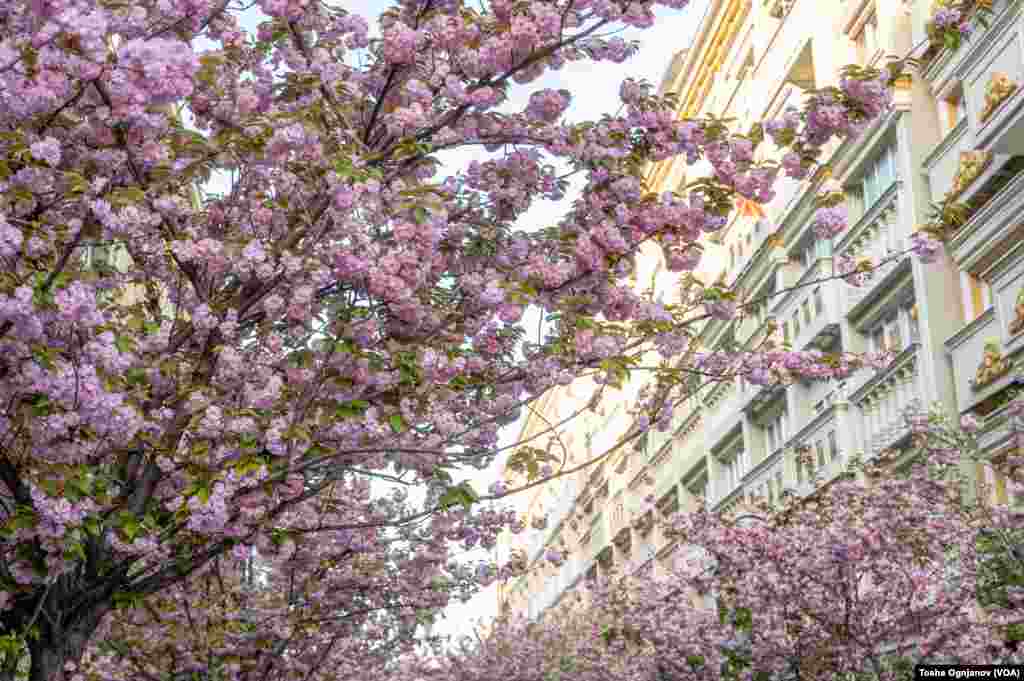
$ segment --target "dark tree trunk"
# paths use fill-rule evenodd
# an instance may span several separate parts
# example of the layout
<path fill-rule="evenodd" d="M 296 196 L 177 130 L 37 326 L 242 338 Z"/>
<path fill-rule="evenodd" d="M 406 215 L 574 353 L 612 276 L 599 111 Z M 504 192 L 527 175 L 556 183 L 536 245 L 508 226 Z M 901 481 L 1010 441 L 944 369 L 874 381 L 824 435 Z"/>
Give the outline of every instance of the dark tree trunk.
<path fill-rule="evenodd" d="M 29 648 L 31 660 L 29 681 L 64 681 L 64 665 L 70 661 L 77 663 L 81 657 L 94 632 L 109 609 L 107 605 L 96 605 L 80 613 L 65 614 L 65 619 L 58 622 L 59 626 L 55 627 L 48 621 L 40 627 L 42 635 L 36 640 L 29 640 Z"/>
<path fill-rule="evenodd" d="M 0 618 L 0 631 L 35 632 L 27 638 L 29 681 L 64 681 L 64 667 L 67 662 L 78 662 L 95 631 L 110 608 L 108 589 L 102 586 L 94 592 L 94 597 L 90 600 L 68 574 L 59 578 L 48 587 L 39 586 L 35 593 L 22 595 Z M 0 681 L 15 681 L 15 666 L 11 660 L 0 672 Z"/>

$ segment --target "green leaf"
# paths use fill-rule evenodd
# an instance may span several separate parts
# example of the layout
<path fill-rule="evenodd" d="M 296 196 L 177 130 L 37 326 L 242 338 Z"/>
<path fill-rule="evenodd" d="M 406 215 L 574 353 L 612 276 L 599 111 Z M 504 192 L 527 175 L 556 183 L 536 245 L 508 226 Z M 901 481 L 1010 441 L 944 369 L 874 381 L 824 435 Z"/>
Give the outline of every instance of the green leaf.
<path fill-rule="evenodd" d="M 117 189 L 110 193 L 108 197 L 111 204 L 121 206 L 141 203 L 145 198 L 145 192 L 139 187 L 122 187 Z"/>
<path fill-rule="evenodd" d="M 405 424 L 401 415 L 402 414 L 394 413 L 389 418 L 389 423 L 394 432 L 398 434 L 404 432 L 405 428 Z"/>
<path fill-rule="evenodd" d="M 40 394 L 33 397 L 29 403 L 31 407 L 32 414 L 37 417 L 44 417 L 50 415 L 52 412 L 52 406 L 49 400 L 45 395 Z"/>
<path fill-rule="evenodd" d="M 336 409 L 336 415 L 340 418 L 350 418 L 361 417 L 369 407 L 369 402 L 362 400 L 352 400 L 352 401 L 341 403 Z"/>
<path fill-rule="evenodd" d="M 438 500 L 438 504 L 441 508 L 446 510 L 457 504 L 461 504 L 468 510 L 480 498 L 468 483 L 464 481 L 457 486 L 449 488 Z"/>
<path fill-rule="evenodd" d="M 147 381 L 145 370 L 139 367 L 135 367 L 128 370 L 125 374 L 126 381 L 131 385 L 142 384 Z"/>
<path fill-rule="evenodd" d="M 117 336 L 115 340 L 115 346 L 121 354 L 126 354 L 130 352 L 134 349 L 135 344 L 134 340 L 126 336 Z"/>

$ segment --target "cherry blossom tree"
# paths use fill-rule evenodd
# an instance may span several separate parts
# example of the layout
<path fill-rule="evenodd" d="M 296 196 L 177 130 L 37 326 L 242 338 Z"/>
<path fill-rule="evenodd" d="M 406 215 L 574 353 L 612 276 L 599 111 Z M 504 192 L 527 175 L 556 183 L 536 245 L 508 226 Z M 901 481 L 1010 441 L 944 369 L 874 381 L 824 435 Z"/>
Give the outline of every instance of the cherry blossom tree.
<path fill-rule="evenodd" d="M 693 375 L 759 381 L 844 375 L 866 358 L 784 349 L 702 353 L 690 343 L 703 319 L 741 316 L 751 300 L 690 277 L 683 302 L 663 304 L 637 293 L 627 277 L 639 248 L 655 243 L 673 272 L 697 267 L 701 235 L 722 228 L 737 196 L 768 202 L 778 173 L 807 178 L 830 142 L 857 134 L 888 108 L 891 72 L 851 68 L 797 109 L 742 134 L 718 119 L 678 120 L 672 96 L 655 96 L 643 82 L 622 83 L 622 112 L 575 125 L 561 120 L 572 93 L 538 88 L 522 110 L 508 110 L 510 91 L 572 61 L 623 61 L 635 51 L 614 29 L 651 25 L 655 3 L 680 8 L 686 0 L 491 2 L 481 11 L 457 0 L 405 0 L 380 16 L 381 38 L 370 40 L 365 19 L 317 0 L 258 0 L 263 19 L 254 35 L 238 23 L 245 7 L 230 0 L 13 0 L 0 8 L 0 508 L 0 680 L 25 674 L 34 681 L 72 678 L 94 636 L 123 637 L 141 676 L 209 671 L 211 654 L 229 678 L 280 662 L 294 679 L 324 660 L 387 649 L 381 622 L 354 613 L 379 607 L 406 622 L 424 607 L 522 565 L 493 566 L 470 575 L 449 560 L 452 544 L 487 546 L 517 519 L 494 506 L 464 480 L 498 455 L 497 432 L 543 391 L 587 373 L 620 384 L 652 348 L 664 357 L 639 424 L 665 425 L 669 391 Z M 272 598 L 246 615 L 238 564 L 254 551 L 276 565 L 274 580 L 296 579 L 301 603 Z M 647 164 L 677 155 L 710 162 L 714 173 L 678 193 L 652 194 L 641 179 Z M 562 200 L 567 186 L 558 164 L 585 178 L 583 192 L 556 225 L 518 226 L 517 220 L 534 202 Z M 531 305 L 555 320 L 545 337 L 527 339 L 521 315 Z M 427 501 L 390 500 L 370 493 L 370 480 L 416 489 Z M 260 608 L 285 612 L 266 633 L 237 643 L 258 624 Z M 479 153 L 465 168 L 441 168 L 440 154 L 460 149 Z M 324 631 L 304 652 L 288 641 L 315 625 Z M 753 161 L 758 146 L 770 145 L 781 163 Z M 821 215 L 822 234 L 835 235 L 839 215 Z M 113 676 L 96 651 L 91 679 Z M 206 194 L 210 178 L 228 178 L 226 192 Z M 165 638 L 162 670 L 147 650 Z M 204 628 L 212 632 L 195 647 L 183 641 Z M 442 578 L 455 586 L 424 591 L 424 585 Z M 327 608 L 341 623 L 317 623 Z"/>

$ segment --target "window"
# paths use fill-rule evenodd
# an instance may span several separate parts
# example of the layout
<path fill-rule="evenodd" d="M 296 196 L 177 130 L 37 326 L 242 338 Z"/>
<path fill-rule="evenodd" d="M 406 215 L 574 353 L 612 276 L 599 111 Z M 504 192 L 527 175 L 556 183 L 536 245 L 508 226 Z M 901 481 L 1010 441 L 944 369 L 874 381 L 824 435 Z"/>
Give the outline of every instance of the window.
<path fill-rule="evenodd" d="M 890 313 L 885 317 L 869 332 L 871 352 L 892 352 L 896 353 L 904 351 L 911 343 L 919 340 L 920 334 L 917 319 L 916 304 L 911 303 L 902 305 L 897 311 Z"/>
<path fill-rule="evenodd" d="M 969 322 L 979 317 L 988 307 L 991 303 L 991 291 L 987 284 L 973 275 L 963 272 L 961 276 L 962 302 L 963 316 L 965 322 Z"/>
<path fill-rule="evenodd" d="M 736 488 L 740 483 L 744 475 L 750 468 L 750 456 L 748 452 L 741 450 L 736 452 L 726 464 L 725 462 L 726 476 L 730 491 Z"/>
<path fill-rule="evenodd" d="M 805 325 L 809 326 L 812 318 L 811 311 L 811 303 L 810 299 L 805 299 L 802 303 L 801 308 L 802 306 L 804 321 Z"/>
<path fill-rule="evenodd" d="M 901 351 L 905 348 L 901 326 L 903 321 L 897 316 L 893 316 L 886 324 L 887 346 L 895 351 Z"/>
<path fill-rule="evenodd" d="M 786 439 L 787 423 L 787 415 L 786 411 L 782 411 L 771 421 L 764 426 L 766 437 L 767 453 L 769 454 L 782 447 Z"/>
<path fill-rule="evenodd" d="M 916 303 L 910 303 L 905 306 L 902 313 L 905 317 L 909 332 L 909 341 L 912 343 L 920 341 L 920 336 L 919 315 Z"/>
<path fill-rule="evenodd" d="M 818 467 L 822 468 L 826 465 L 825 450 L 824 442 L 822 440 L 818 440 L 815 446 L 817 455 L 818 463 Z"/>
<path fill-rule="evenodd" d="M 814 263 L 815 257 L 815 251 L 814 242 L 810 242 L 799 250 L 798 259 L 804 269 L 808 268 Z"/>
<path fill-rule="evenodd" d="M 871 335 L 871 347 L 872 351 L 878 353 L 887 351 L 884 329 L 882 328 L 877 328 Z"/>
<path fill-rule="evenodd" d="M 833 430 L 828 433 L 828 444 L 830 459 L 833 463 L 837 460 L 839 455 L 837 442 L 836 431 Z"/>
<path fill-rule="evenodd" d="M 822 291 L 821 291 L 820 287 L 814 290 L 813 295 L 814 300 L 815 314 L 818 315 L 822 314 L 824 310 L 824 304 Z"/>
<path fill-rule="evenodd" d="M 783 340 L 786 344 L 790 343 L 790 328 L 788 322 L 784 322 L 782 325 L 783 336 Z"/>
<path fill-rule="evenodd" d="M 851 200 L 851 213 L 861 215 L 870 210 L 878 199 L 887 191 L 897 178 L 896 163 L 896 145 L 889 143 L 874 160 L 868 163 L 860 180 L 848 189 L 847 193 Z"/>
<path fill-rule="evenodd" d="M 953 94 L 946 98 L 942 103 L 942 109 L 941 113 L 944 132 L 947 134 L 955 128 L 966 116 L 966 106 L 962 88 L 957 87 Z"/>
<path fill-rule="evenodd" d="M 793 327 L 793 333 L 794 339 L 798 338 L 800 334 L 801 328 L 799 317 L 799 311 L 794 312 L 792 319 Z"/>

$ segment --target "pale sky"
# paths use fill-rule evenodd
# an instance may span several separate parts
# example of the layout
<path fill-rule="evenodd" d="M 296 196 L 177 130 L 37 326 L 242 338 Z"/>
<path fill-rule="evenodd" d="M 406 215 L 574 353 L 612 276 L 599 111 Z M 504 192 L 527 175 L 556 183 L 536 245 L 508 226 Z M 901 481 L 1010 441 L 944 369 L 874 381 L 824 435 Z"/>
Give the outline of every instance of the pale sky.
<path fill-rule="evenodd" d="M 708 5 L 707 0 L 693 0 L 690 7 L 681 11 L 657 8 L 655 26 L 646 30 L 629 29 L 618 34 L 625 40 L 638 40 L 641 45 L 639 52 L 623 64 L 604 63 L 598 64 L 573 63 L 526 86 L 512 86 L 509 100 L 502 108 L 508 110 L 522 109 L 532 91 L 543 88 L 568 89 L 573 93 L 572 104 L 565 114 L 568 121 L 596 120 L 604 113 L 616 113 L 620 104 L 618 96 L 619 85 L 625 78 L 646 79 L 657 87 L 673 55 L 688 45 Z M 457 637 L 471 634 L 476 623 L 490 620 L 497 612 L 496 590 L 492 585 L 466 604 L 456 603 L 448 608 L 444 617 L 435 628 L 435 633 Z M 555 223 L 579 193 L 580 185 L 577 181 L 562 202 L 546 202 L 537 204 L 519 219 L 519 226 L 528 232 Z M 376 19 L 392 3 L 379 0 L 362 0 L 355 2 L 339 2 L 333 3 L 367 19 L 371 27 L 371 37 L 377 36 Z M 486 158 L 481 151 L 453 152 L 441 157 L 445 164 L 439 176 L 451 175 L 473 158 Z M 498 464 L 472 478 L 474 488 L 482 493 L 498 477 Z M 502 446 L 514 443 L 522 425 L 518 422 L 505 428 L 501 435 Z M 261 19 L 258 9 L 253 8 L 242 21 L 246 28 L 254 31 Z M 538 316 L 535 312 L 524 317 L 528 329 L 536 328 Z M 486 561 L 487 552 L 479 550 L 462 557 Z"/>

